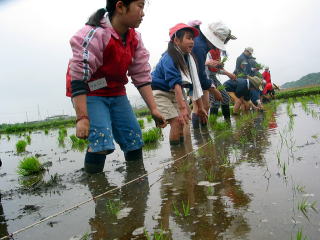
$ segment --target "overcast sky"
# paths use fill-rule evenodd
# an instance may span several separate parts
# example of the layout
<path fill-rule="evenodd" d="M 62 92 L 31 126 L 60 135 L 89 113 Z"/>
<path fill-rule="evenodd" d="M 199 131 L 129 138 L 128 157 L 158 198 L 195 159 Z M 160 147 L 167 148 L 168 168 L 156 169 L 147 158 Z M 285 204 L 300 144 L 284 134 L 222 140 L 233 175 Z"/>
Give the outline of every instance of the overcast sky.
<path fill-rule="evenodd" d="M 139 29 L 145 44 L 151 55 L 150 62 L 154 67 L 167 45 L 169 28 L 179 22 L 187 22 L 193 19 L 198 19 L 204 22 L 221 20 L 227 24 L 238 39 L 229 43 L 227 47 L 229 58 L 225 68 L 233 72 L 236 59 L 247 46 L 253 46 L 257 62 L 270 66 L 273 81 L 280 85 L 286 82 L 297 80 L 308 73 L 320 71 L 320 29 L 318 25 L 320 21 L 320 0 L 299 1 L 295 0 L 270 0 L 266 1 L 254 0 L 226 0 L 222 1 L 206 0 L 193 1 L 189 0 L 149 0 L 145 13 L 144 20 Z M 69 98 L 65 97 L 65 76 L 68 60 L 71 56 L 69 40 L 74 33 L 83 26 L 89 16 L 97 9 L 105 6 L 105 1 L 99 0 L 57 0 L 53 1 L 41 0 L 0 0 L 0 27 L 1 31 L 0 46 L 1 51 L 0 66 L 0 123 L 9 123 L 35 120 L 56 114 L 74 114 Z M 132 84 L 127 84 L 127 90 L 129 97 L 139 94 Z"/>

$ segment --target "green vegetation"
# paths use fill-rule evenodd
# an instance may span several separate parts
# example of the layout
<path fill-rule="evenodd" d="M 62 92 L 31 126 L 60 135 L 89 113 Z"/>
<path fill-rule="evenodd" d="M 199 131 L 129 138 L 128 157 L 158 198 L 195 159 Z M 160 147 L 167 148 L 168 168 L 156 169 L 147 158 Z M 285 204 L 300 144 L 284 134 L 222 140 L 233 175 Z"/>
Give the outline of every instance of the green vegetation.
<path fill-rule="evenodd" d="M 17 153 L 21 153 L 26 151 L 27 142 L 24 140 L 19 140 L 16 144 L 16 149 Z"/>
<path fill-rule="evenodd" d="M 26 137 L 26 141 L 29 146 L 31 143 L 31 139 L 30 135 L 27 135 Z"/>
<path fill-rule="evenodd" d="M 37 157 L 27 157 L 25 158 L 19 162 L 17 173 L 20 175 L 25 176 L 34 175 L 39 173 L 43 171 L 44 169 L 43 165 L 40 162 Z"/>
<path fill-rule="evenodd" d="M 153 129 L 149 129 L 149 130 L 142 133 L 142 137 L 145 144 L 154 143 L 158 141 L 162 136 L 162 134 L 161 129 L 157 128 L 151 128 Z"/>
<path fill-rule="evenodd" d="M 90 239 L 90 235 L 87 231 L 86 233 L 84 233 L 80 239 L 81 240 L 89 240 Z"/>
<path fill-rule="evenodd" d="M 58 135 L 58 139 L 59 145 L 64 146 L 64 140 L 67 135 L 67 129 L 63 127 L 59 129 Z"/>
<path fill-rule="evenodd" d="M 150 111 L 147 107 L 144 107 L 140 108 L 134 109 L 134 112 L 137 117 L 143 117 L 149 115 L 150 115 Z"/>
<path fill-rule="evenodd" d="M 69 119 L 52 120 L 28 123 L 7 124 L 1 124 L 0 127 L 0 133 L 5 133 L 7 134 L 25 132 L 30 132 L 36 130 L 47 129 L 51 129 L 58 128 L 62 126 L 67 127 L 71 127 L 75 126 L 75 118 L 71 118 Z"/>
<path fill-rule="evenodd" d="M 186 203 L 183 202 L 185 201 L 181 201 L 182 212 L 182 214 L 179 210 L 175 204 L 176 203 L 173 203 L 173 207 L 175 215 L 178 216 L 182 216 L 186 217 L 190 215 L 190 206 L 189 201 Z"/>
<path fill-rule="evenodd" d="M 313 87 L 303 88 L 288 90 L 283 90 L 278 92 L 277 91 L 275 96 L 276 98 L 277 99 L 287 99 L 289 98 L 303 96 L 320 94 L 320 86 L 315 86 Z"/>
<path fill-rule="evenodd" d="M 71 135 L 70 138 L 72 145 L 72 149 L 74 149 L 78 150 L 82 152 L 83 151 L 87 148 L 88 144 L 88 140 L 84 139 L 77 138 L 75 135 Z"/>
<path fill-rule="evenodd" d="M 48 129 L 44 129 L 45 136 L 46 135 L 48 135 L 49 131 Z"/>
<path fill-rule="evenodd" d="M 288 82 L 282 85 L 281 87 L 284 88 L 291 88 L 304 87 L 312 85 L 316 85 L 320 84 L 320 72 L 316 73 L 311 73 L 303 77 L 296 81 Z"/>
<path fill-rule="evenodd" d="M 141 129 L 144 129 L 145 125 L 144 127 L 144 119 L 138 119 L 138 122 Z"/>
<path fill-rule="evenodd" d="M 153 239 L 151 235 L 149 235 L 148 231 L 144 229 L 144 236 L 145 236 L 147 240 L 163 240 L 170 239 L 167 235 L 166 237 L 164 230 L 160 229 L 160 231 L 155 231 L 153 234 Z"/>
<path fill-rule="evenodd" d="M 147 122 L 152 122 L 152 118 L 153 119 L 151 115 L 147 115 Z"/>
<path fill-rule="evenodd" d="M 116 201 L 110 200 L 108 200 L 106 204 L 107 211 L 112 215 L 116 217 L 119 212 L 120 212 L 122 203 L 121 202 L 120 200 L 114 200 Z"/>

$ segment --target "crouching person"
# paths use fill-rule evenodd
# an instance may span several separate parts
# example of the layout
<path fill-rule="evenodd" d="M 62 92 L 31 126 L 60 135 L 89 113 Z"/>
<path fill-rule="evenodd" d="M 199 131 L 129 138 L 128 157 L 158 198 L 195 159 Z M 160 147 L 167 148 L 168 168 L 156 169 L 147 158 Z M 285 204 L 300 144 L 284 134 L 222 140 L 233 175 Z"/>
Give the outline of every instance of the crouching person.
<path fill-rule="evenodd" d="M 234 111 L 233 111 L 235 115 L 239 114 L 239 112 L 241 108 L 245 111 L 247 111 L 251 108 L 256 109 L 254 110 L 259 110 L 259 107 L 257 107 L 252 103 L 251 99 L 253 95 L 253 92 L 257 90 L 262 90 L 262 82 L 261 78 L 248 76 L 247 78 L 239 78 L 235 81 L 233 80 L 229 80 L 224 83 L 225 90 L 227 91 L 234 103 Z"/>
<path fill-rule="evenodd" d="M 184 141 L 183 131 L 183 127 L 188 125 L 190 118 L 190 112 L 191 112 L 187 103 L 184 88 L 190 88 L 192 93 L 192 98 L 197 106 L 197 114 L 203 123 L 207 123 L 207 114 L 203 106 L 201 98 L 203 94 L 197 71 L 197 66 L 191 52 L 194 45 L 194 37 L 199 36 L 199 31 L 195 28 L 189 26 L 185 24 L 181 23 L 176 25 L 169 30 L 170 41 L 169 41 L 167 50 L 162 56 L 154 71 L 152 73 L 152 85 L 153 93 L 158 109 L 171 126 L 169 140 L 171 145 L 176 145 Z"/>

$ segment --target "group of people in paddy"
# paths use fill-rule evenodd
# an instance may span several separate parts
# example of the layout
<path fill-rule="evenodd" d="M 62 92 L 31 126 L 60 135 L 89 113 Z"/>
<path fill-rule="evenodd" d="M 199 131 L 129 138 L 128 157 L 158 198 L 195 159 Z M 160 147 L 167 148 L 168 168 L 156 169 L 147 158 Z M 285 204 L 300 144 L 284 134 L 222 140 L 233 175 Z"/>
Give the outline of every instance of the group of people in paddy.
<path fill-rule="evenodd" d="M 89 146 L 85 156 L 84 164 L 85 170 L 89 173 L 97 173 L 103 171 L 106 156 L 115 150 L 114 139 L 122 149 L 126 161 L 141 161 L 143 157 L 142 149 L 143 145 L 141 130 L 131 106 L 126 95 L 125 85 L 130 77 L 146 103 L 158 127 L 165 127 L 168 123 L 170 127 L 169 141 L 171 145 L 184 144 L 183 128 L 188 127 L 191 120 L 193 129 L 205 126 L 208 120 L 208 114 L 217 115 L 220 107 L 225 120 L 230 122 L 230 102 L 234 103 L 233 114 L 237 115 L 252 110 L 263 110 L 263 100 L 275 95 L 271 81 L 269 68 L 265 66 L 265 72 L 260 75 L 261 66 L 255 61 L 252 47 L 246 47 L 241 55 L 237 58 L 235 70 L 231 73 L 223 67 L 227 56 L 226 47 L 229 41 L 236 40 L 229 27 L 222 22 L 212 22 L 208 24 L 203 24 L 198 20 L 194 20 L 187 23 L 177 23 L 169 29 L 167 50 L 163 54 L 152 72 L 149 63 L 149 53 L 142 42 L 141 35 L 135 30 L 143 20 L 145 0 L 107 0 L 106 7 L 98 10 L 91 16 L 83 28 L 78 31 L 70 40 L 73 55 L 68 64 L 67 77 L 67 96 L 71 97 L 77 116 L 76 133 L 79 138 L 88 138 Z M 222 84 L 218 79 L 216 75 L 225 75 L 230 79 Z"/>

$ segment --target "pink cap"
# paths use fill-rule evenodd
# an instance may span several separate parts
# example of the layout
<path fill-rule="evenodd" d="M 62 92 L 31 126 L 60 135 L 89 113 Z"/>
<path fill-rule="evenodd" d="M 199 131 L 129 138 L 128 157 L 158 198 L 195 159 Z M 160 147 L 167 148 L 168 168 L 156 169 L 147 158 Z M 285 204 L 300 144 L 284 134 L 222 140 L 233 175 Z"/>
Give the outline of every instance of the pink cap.
<path fill-rule="evenodd" d="M 199 30 L 195 28 L 183 23 L 178 23 L 180 24 L 177 24 L 171 28 L 170 27 L 169 32 L 170 40 L 174 34 L 178 31 L 185 28 L 189 29 L 193 31 L 194 37 L 197 37 L 199 34 Z"/>
<path fill-rule="evenodd" d="M 201 25 L 203 23 L 199 20 L 191 20 L 193 21 L 189 21 L 188 24 L 188 25 L 192 27 Z"/>

